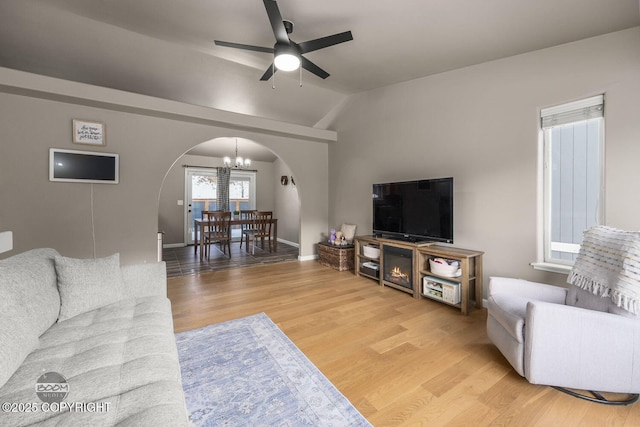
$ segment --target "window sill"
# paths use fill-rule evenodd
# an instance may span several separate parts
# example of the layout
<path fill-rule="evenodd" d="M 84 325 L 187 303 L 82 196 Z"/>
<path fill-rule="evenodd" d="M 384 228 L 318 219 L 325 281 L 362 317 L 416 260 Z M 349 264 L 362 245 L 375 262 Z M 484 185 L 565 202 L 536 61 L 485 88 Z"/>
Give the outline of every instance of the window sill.
<path fill-rule="evenodd" d="M 556 264 L 544 262 L 535 262 L 530 264 L 534 269 L 539 270 L 556 273 L 565 274 L 569 274 L 572 268 L 570 265 Z"/>

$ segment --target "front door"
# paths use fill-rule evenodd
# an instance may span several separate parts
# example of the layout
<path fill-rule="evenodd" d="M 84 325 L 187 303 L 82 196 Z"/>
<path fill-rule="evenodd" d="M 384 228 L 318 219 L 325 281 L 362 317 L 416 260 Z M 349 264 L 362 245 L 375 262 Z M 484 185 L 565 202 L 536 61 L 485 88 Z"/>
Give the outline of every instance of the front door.
<path fill-rule="evenodd" d="M 193 218 L 201 218 L 201 212 L 208 210 L 217 210 L 217 176 L 215 168 L 204 169 L 194 168 L 185 168 L 185 241 L 188 245 L 193 244 L 195 240 Z M 256 171 L 232 170 L 230 178 L 229 199 L 230 197 L 229 209 L 233 212 L 256 209 Z M 232 237 L 240 239 L 240 226 L 234 226 L 232 230 Z"/>
<path fill-rule="evenodd" d="M 187 168 L 185 171 L 185 240 L 187 244 L 193 244 L 195 240 L 193 218 L 201 218 L 201 212 L 209 210 L 216 211 L 217 179 L 216 169 L 203 169 Z"/>

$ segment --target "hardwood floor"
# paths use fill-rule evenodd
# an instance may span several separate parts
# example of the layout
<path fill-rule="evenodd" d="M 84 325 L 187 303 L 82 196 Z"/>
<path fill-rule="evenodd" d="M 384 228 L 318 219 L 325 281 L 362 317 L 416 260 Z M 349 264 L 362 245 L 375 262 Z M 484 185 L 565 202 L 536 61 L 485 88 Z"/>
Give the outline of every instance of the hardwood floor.
<path fill-rule="evenodd" d="M 640 405 L 609 407 L 572 398 L 549 387 L 532 385 L 515 373 L 486 336 L 486 310 L 474 310 L 469 317 L 461 316 L 458 310 L 431 300 L 417 300 L 392 288 L 381 288 L 371 280 L 356 277 L 349 271 L 339 272 L 311 261 L 267 265 L 170 278 L 167 290 L 173 306 L 175 331 L 179 332 L 264 311 L 374 426 L 440 426 L 640 426 Z"/>

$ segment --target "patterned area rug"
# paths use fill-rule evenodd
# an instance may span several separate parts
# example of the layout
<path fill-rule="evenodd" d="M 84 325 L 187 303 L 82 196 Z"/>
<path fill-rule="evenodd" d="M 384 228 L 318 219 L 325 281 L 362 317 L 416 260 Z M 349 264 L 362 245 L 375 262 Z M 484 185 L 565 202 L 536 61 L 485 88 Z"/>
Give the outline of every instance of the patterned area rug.
<path fill-rule="evenodd" d="M 184 388 L 191 421 L 198 426 L 371 426 L 350 403 L 265 314 L 255 315 L 176 334 Z"/>

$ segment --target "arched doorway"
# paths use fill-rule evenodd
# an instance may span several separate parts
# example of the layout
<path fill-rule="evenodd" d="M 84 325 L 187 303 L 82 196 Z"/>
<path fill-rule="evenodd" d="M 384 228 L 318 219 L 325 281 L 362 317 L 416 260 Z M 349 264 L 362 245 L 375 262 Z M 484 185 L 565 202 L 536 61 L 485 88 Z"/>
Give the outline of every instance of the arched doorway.
<path fill-rule="evenodd" d="M 232 168 L 232 175 L 240 181 L 254 177 L 254 191 L 246 201 L 230 195 L 231 202 L 230 210 L 234 211 L 239 207 L 273 211 L 274 218 L 278 218 L 278 252 L 259 260 L 242 260 L 257 263 L 275 262 L 299 258 L 300 226 L 300 201 L 295 179 L 290 169 L 282 159 L 270 150 L 257 142 L 237 137 L 238 155 L 251 159 L 251 166 L 243 168 Z M 220 137 L 199 144 L 188 150 L 176 160 L 167 173 L 160 192 L 158 218 L 159 228 L 164 234 L 163 246 L 166 252 L 181 248 L 192 249 L 190 236 L 193 231 L 193 222 L 190 215 L 196 215 L 208 203 L 209 208 L 215 207 L 215 201 L 198 198 L 189 201 L 190 178 L 195 172 L 215 177 L 216 168 L 224 166 L 223 160 L 224 156 L 235 157 L 236 137 Z M 239 249 L 239 231 L 235 231 L 236 239 L 234 251 Z M 225 262 L 231 266 L 238 266 L 242 264 L 239 257 L 231 263 Z M 285 186 L 282 179 L 285 175 L 288 179 Z"/>

